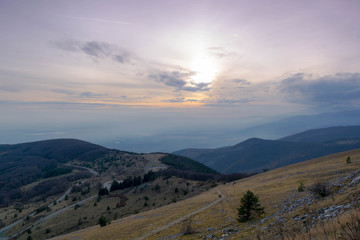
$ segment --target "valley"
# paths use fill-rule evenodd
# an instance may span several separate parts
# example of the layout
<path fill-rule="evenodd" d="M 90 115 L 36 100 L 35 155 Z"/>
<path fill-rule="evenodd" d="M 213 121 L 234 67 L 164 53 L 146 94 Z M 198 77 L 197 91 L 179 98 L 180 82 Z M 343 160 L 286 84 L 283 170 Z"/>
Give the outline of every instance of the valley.
<path fill-rule="evenodd" d="M 0 152 L 2 169 L 11 169 L 17 178 L 12 178 L 6 170 L 0 176 L 0 180 L 9 183 L 0 187 L 3 206 L 0 210 L 1 229 L 0 234 L 3 239 L 100 239 L 182 239 L 201 239 L 233 238 L 252 239 L 261 233 L 260 239 L 273 238 L 281 233 L 291 238 L 316 231 L 319 223 L 324 224 L 354 211 L 359 201 L 360 193 L 357 189 L 360 178 L 360 150 L 344 152 L 340 150 L 356 147 L 359 141 L 357 127 L 312 130 L 274 141 L 255 139 L 250 139 L 233 147 L 224 147 L 217 150 L 209 150 L 183 151 L 196 159 L 198 154 L 207 156 L 208 162 L 220 152 L 227 156 L 239 157 L 248 161 L 242 162 L 233 161 L 231 157 L 224 164 L 228 164 L 227 168 L 236 171 L 235 164 L 241 163 L 241 169 L 246 170 L 249 163 L 261 170 L 265 161 L 269 168 L 252 175 L 241 173 L 223 175 L 202 164 L 183 156 L 165 153 L 140 154 L 112 149 L 73 139 L 60 139 L 14 145 L 0 145 Z M 248 190 L 254 191 L 259 197 L 262 206 L 266 209 L 265 213 L 249 223 L 238 223 L 236 213 L 241 196 Z M 325 184 L 329 195 L 319 198 L 310 190 L 318 183 Z M 333 152 L 341 152 L 310 160 L 302 161 L 318 154 L 325 155 L 327 147 Z M 187 235 L 184 229 L 187 223 L 191 230 Z M 102 218 L 105 226 L 98 226 Z M 298 226 L 299 221 L 303 223 L 303 228 Z M 276 165 L 271 159 L 277 159 Z M 298 158 L 296 152 L 303 157 Z M 26 167 L 33 171 L 25 171 Z"/>

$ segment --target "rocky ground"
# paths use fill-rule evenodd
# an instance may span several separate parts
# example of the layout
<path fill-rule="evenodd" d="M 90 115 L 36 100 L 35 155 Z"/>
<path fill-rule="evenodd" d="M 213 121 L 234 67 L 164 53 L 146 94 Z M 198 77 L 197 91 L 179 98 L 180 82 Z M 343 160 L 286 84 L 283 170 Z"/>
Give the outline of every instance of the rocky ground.
<path fill-rule="evenodd" d="M 230 227 L 222 228 L 208 228 L 208 234 L 198 235 L 204 240 L 217 240 L 234 239 L 232 235 L 240 231 L 248 231 L 249 227 L 256 228 L 261 232 L 268 232 L 277 228 L 278 228 L 290 220 L 305 228 L 313 228 L 317 224 L 337 219 L 342 214 L 352 209 L 358 208 L 360 201 L 359 190 L 357 189 L 360 182 L 360 170 L 343 177 L 339 178 L 327 183 L 331 193 L 325 197 L 321 197 L 307 189 L 304 194 L 295 190 L 294 190 L 288 198 L 280 204 L 273 207 L 279 210 L 255 222 L 249 223 L 243 227 L 239 227 L 234 220 L 229 218 L 229 222 L 233 222 Z M 299 211 L 302 212 L 304 208 L 314 208 L 320 201 L 325 202 L 330 199 L 342 194 L 348 193 L 350 192 L 356 193 L 357 197 L 346 200 L 340 204 L 334 204 L 325 206 L 315 210 L 310 210 L 303 214 L 299 214 Z M 174 239 L 178 236 L 169 236 L 169 239 Z M 222 237 L 216 237 L 215 235 L 219 236 L 219 232 Z M 280 237 L 278 233 L 278 235 L 274 237 Z"/>

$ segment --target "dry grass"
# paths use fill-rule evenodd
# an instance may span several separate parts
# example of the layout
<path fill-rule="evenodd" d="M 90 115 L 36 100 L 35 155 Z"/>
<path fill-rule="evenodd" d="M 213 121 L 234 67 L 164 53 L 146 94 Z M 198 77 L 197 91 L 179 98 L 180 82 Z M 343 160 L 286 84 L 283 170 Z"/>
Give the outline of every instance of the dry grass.
<path fill-rule="evenodd" d="M 122 218 L 134 214 L 135 211 L 141 212 L 150 210 L 165 205 L 171 204 L 175 200 L 180 201 L 204 191 L 209 187 L 210 183 L 204 184 L 202 182 L 190 181 L 171 177 L 168 181 L 159 179 L 151 183 L 148 187 L 141 190 L 141 188 L 133 189 L 128 193 L 127 190 L 111 193 L 111 196 L 103 196 L 99 202 L 94 199 L 83 204 L 77 209 L 72 208 L 32 228 L 32 235 L 33 239 L 46 239 L 51 237 L 69 232 L 80 230 L 87 227 L 97 225 L 101 215 L 110 220 Z M 127 199 L 125 206 L 120 207 L 121 198 L 122 194 L 126 194 Z M 61 208 L 70 203 L 73 196 L 71 195 L 67 203 L 63 202 L 55 207 Z M 11 232 L 12 234 L 24 228 L 20 225 L 14 228 Z M 160 187 L 160 191 L 151 190 L 157 183 Z M 25 234 L 18 239 L 26 239 L 27 235 Z M 176 193 L 173 191 L 176 187 L 180 190 Z M 50 229 L 50 233 L 46 233 L 46 229 Z M 187 194 L 184 196 L 184 190 L 187 190 Z M 106 210 L 108 206 L 111 210 Z M 96 201 L 96 206 L 93 205 Z M 147 206 L 144 206 L 146 201 Z"/>
<path fill-rule="evenodd" d="M 189 199 L 112 222 L 109 226 L 101 228 L 97 226 L 55 238 L 56 239 L 104 239 L 108 240 L 115 239 L 135 239 L 153 230 L 206 205 L 218 197 L 217 191 L 221 191 L 225 197 L 223 201 L 193 216 L 193 222 L 192 226 L 198 233 L 184 236 L 180 234 L 182 230 L 181 224 L 172 226 L 151 236 L 146 239 L 158 239 L 176 234 L 179 239 L 198 239 L 209 234 L 219 237 L 223 236 L 222 229 L 235 227 L 242 230 L 230 235 L 236 239 L 268 239 L 281 238 L 279 231 L 283 233 L 283 238 L 294 239 L 290 234 L 297 231 L 303 231 L 306 224 L 299 227 L 299 223 L 290 219 L 296 214 L 305 214 L 320 208 L 334 204 L 343 203 L 350 200 L 353 193 L 348 191 L 323 199 L 319 199 L 314 205 L 300 207 L 293 212 L 280 215 L 286 220 L 280 225 L 274 226 L 270 229 L 264 230 L 274 220 L 269 220 L 262 222 L 257 221 L 262 218 L 270 215 L 278 210 L 283 202 L 290 199 L 294 196 L 303 196 L 307 193 L 296 192 L 300 182 L 304 182 L 306 188 L 317 182 L 329 181 L 359 170 L 360 164 L 360 149 L 336 154 L 273 170 L 228 184 L 222 185 L 202 194 Z M 260 203 L 265 207 L 265 214 L 254 221 L 258 224 L 245 223 L 241 224 L 236 222 L 237 210 L 241 196 L 249 189 L 259 196 Z M 308 232 L 313 235 L 317 231 L 321 236 L 322 227 L 318 226 L 318 230 L 308 228 Z M 352 164 L 346 164 L 346 158 L 349 154 L 352 160 Z M 326 224 L 326 229 L 331 227 Z M 263 236 L 258 234 L 263 231 Z"/>

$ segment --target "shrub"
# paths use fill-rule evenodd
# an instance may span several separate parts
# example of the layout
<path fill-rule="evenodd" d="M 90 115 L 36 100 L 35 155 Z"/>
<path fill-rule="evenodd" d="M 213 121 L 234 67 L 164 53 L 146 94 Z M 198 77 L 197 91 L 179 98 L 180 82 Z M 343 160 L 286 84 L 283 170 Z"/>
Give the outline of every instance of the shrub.
<path fill-rule="evenodd" d="M 182 222 L 182 231 L 184 235 L 190 235 L 195 233 L 197 232 L 193 229 L 192 224 L 193 224 L 192 217 L 190 217 L 186 219 Z"/>
<path fill-rule="evenodd" d="M 304 183 L 302 182 L 300 182 L 300 185 L 298 187 L 298 191 L 300 192 L 304 192 L 305 188 Z"/>
<path fill-rule="evenodd" d="M 322 182 L 318 182 L 314 184 L 309 188 L 309 190 L 310 192 L 317 196 L 321 197 L 325 197 L 329 195 L 330 195 L 331 192 L 329 187 L 327 183 Z"/>
<path fill-rule="evenodd" d="M 98 222 L 101 227 L 103 227 L 107 225 L 108 224 L 110 224 L 110 221 L 103 216 L 100 217 Z"/>
<path fill-rule="evenodd" d="M 156 184 L 154 188 L 155 191 L 160 192 L 160 188 L 159 184 Z"/>
<path fill-rule="evenodd" d="M 249 189 L 243 196 L 241 199 L 241 203 L 239 208 L 237 209 L 238 211 L 238 216 L 237 220 L 240 222 L 245 222 L 253 218 L 255 214 L 260 214 L 264 213 L 264 208 L 260 206 L 258 197 L 252 192 Z"/>

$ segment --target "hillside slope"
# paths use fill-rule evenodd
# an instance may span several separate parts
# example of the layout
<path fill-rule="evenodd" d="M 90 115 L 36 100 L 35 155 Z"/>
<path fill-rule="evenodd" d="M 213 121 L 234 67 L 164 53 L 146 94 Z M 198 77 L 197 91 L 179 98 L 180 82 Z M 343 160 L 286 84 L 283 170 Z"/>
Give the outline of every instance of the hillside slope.
<path fill-rule="evenodd" d="M 33 182 L 39 179 L 46 177 L 49 170 L 55 169 L 59 164 L 74 160 L 90 162 L 112 151 L 100 146 L 86 142 L 74 139 L 57 139 L 55 140 L 49 140 L 11 145 L 0 145 L 0 204 L 4 204 L 20 197 L 19 187 Z"/>
<path fill-rule="evenodd" d="M 26 200 L 34 194 L 26 194 L 21 188 L 24 186 L 40 180 L 58 176 L 72 172 L 74 165 L 85 167 L 92 169 L 100 173 L 106 172 L 111 177 L 142 175 L 148 170 L 155 169 L 160 163 L 158 158 L 162 157 L 165 161 L 162 166 L 166 166 L 169 168 L 202 173 L 215 173 L 217 172 L 204 165 L 187 158 L 170 154 L 139 154 L 106 148 L 95 144 L 75 139 L 55 139 L 42 141 L 10 145 L 0 145 L 0 205 L 6 205 L 11 203 L 15 200 Z M 63 183 L 62 189 L 67 187 L 70 183 Z M 155 168 L 151 168 L 153 164 Z"/>
<path fill-rule="evenodd" d="M 310 228 L 313 239 L 323 239 L 318 237 L 324 235 L 323 231 L 316 231 L 317 224 L 325 223 L 354 210 L 357 202 L 360 198 L 360 192 L 358 187 L 360 182 L 360 149 L 358 149 L 307 161 L 276 169 L 228 184 L 219 186 L 209 191 L 189 199 L 122 219 L 114 221 L 108 226 L 101 228 L 97 226 L 62 236 L 53 239 L 68 239 L 106 240 L 125 239 L 217 239 L 221 238 L 228 239 L 273 239 L 279 238 L 280 234 L 291 239 L 306 239 L 301 234 L 305 232 L 307 238 L 310 234 Z M 245 223 L 237 223 L 236 218 L 241 196 L 249 189 L 259 196 L 261 206 L 265 207 L 265 214 L 259 216 L 252 221 Z M 319 198 L 308 190 L 316 182 L 326 182 L 332 194 L 327 197 Z M 190 219 L 191 226 L 195 233 L 184 236 L 184 219 Z M 298 192 L 299 183 L 304 183 L 305 192 Z M 347 165 L 345 159 L 351 155 L 352 163 Z M 341 236 L 341 230 L 339 226 L 334 226 L 334 230 L 339 229 L 339 236 Z M 297 234 L 299 238 L 292 238 Z M 342 217 L 338 220 L 342 223 Z"/>
<path fill-rule="evenodd" d="M 243 172 L 259 172 L 265 169 L 270 169 L 283 166 L 317 157 L 358 148 L 360 147 L 360 127 L 356 126 L 354 127 L 339 127 L 313 130 L 291 136 L 278 140 L 266 140 L 255 138 L 249 139 L 233 146 L 213 149 L 186 149 L 174 152 L 176 154 L 188 157 L 198 161 L 222 173 Z"/>

